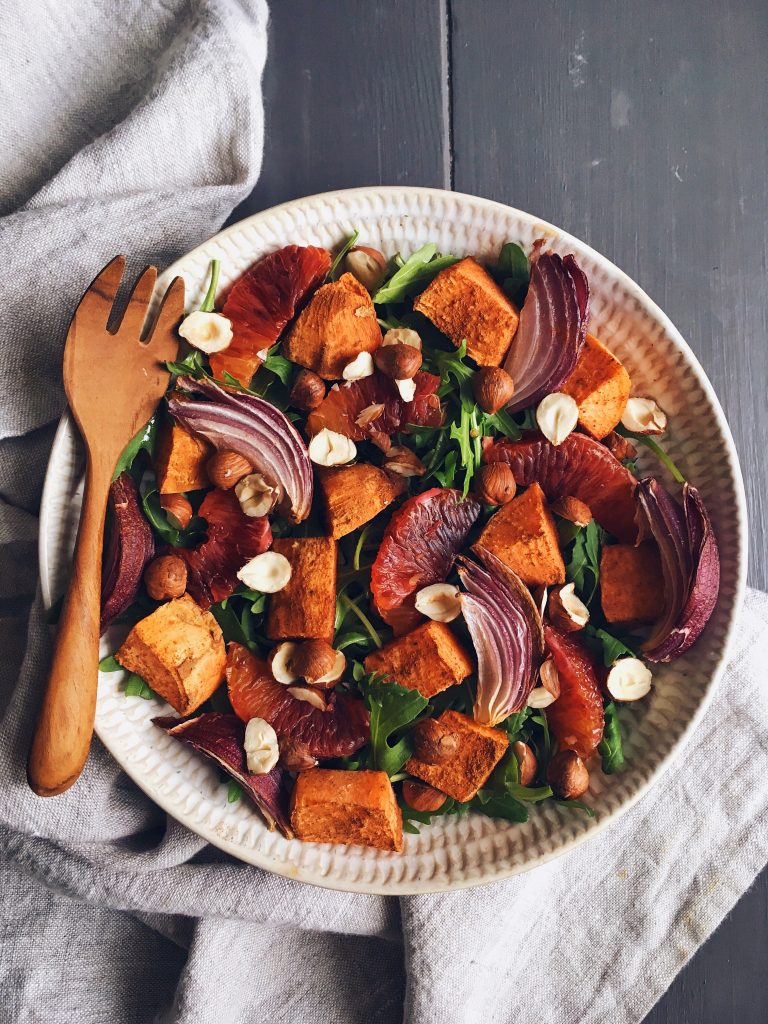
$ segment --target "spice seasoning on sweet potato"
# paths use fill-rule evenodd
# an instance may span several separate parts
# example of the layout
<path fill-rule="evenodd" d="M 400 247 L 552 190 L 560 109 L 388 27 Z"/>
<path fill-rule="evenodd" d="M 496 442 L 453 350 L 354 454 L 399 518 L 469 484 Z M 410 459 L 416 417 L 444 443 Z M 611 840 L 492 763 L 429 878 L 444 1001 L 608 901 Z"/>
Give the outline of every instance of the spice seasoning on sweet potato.
<path fill-rule="evenodd" d="M 459 736 L 459 746 L 457 754 L 447 762 L 440 764 L 430 764 L 411 757 L 404 768 L 411 774 L 458 801 L 465 802 L 473 798 L 484 784 L 509 746 L 508 736 L 502 729 L 487 727 L 456 711 L 447 710 L 437 719 L 448 731 Z"/>
<path fill-rule="evenodd" d="M 267 635 L 269 639 L 322 639 L 332 643 L 334 629 L 337 563 L 336 541 L 331 536 L 299 538 L 275 538 L 271 549 L 285 556 L 290 563 L 292 572 L 290 580 L 284 588 L 270 596 L 267 623 Z"/>
<path fill-rule="evenodd" d="M 652 540 L 638 546 L 619 544 L 603 547 L 600 564 L 600 584 L 602 609 L 608 622 L 627 625 L 653 622 L 661 616 L 664 610 L 664 585 L 658 548 Z"/>
<path fill-rule="evenodd" d="M 363 462 L 349 466 L 337 467 L 319 467 L 316 472 L 323 501 L 326 523 L 332 537 L 339 539 L 354 531 L 371 520 L 386 507 L 402 492 L 404 484 L 402 480 L 393 480 L 387 473 L 375 466 Z"/>
<path fill-rule="evenodd" d="M 586 341 L 573 372 L 559 390 L 575 399 L 579 412 L 579 425 L 594 438 L 601 439 L 610 433 L 620 421 L 629 397 L 631 384 L 629 374 L 617 358 L 592 335 L 586 334 Z"/>
<path fill-rule="evenodd" d="M 384 674 L 403 687 L 416 690 L 428 698 L 464 680 L 473 670 L 472 660 L 447 625 L 437 621 L 429 621 L 368 655 L 365 660 L 366 671 Z"/>
<path fill-rule="evenodd" d="M 538 484 L 534 482 L 519 496 L 499 509 L 491 518 L 480 535 L 479 542 L 494 554 L 529 586 L 558 584 L 565 582 L 565 568 L 553 517 L 546 504 L 543 492 Z"/>
<path fill-rule="evenodd" d="M 390 851 L 401 852 L 403 845 L 402 816 L 387 774 L 382 771 L 350 771 L 317 768 L 299 773 L 293 792 L 291 803 L 291 823 L 296 836 L 304 841 L 363 845 Z"/>
<path fill-rule="evenodd" d="M 213 453 L 213 448 L 208 442 L 193 435 L 175 422 L 170 421 L 163 424 L 160 430 L 155 461 L 155 470 L 158 492 L 162 494 L 172 494 L 208 487 L 210 482 L 206 470 L 206 463 Z"/>

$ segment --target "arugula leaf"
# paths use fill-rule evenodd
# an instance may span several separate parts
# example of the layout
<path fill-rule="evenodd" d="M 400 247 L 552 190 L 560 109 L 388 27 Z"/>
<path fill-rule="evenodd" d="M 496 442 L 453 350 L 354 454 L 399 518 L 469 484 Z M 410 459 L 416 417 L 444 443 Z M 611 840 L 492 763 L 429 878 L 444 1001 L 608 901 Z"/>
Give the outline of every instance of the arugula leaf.
<path fill-rule="evenodd" d="M 525 804 L 507 793 L 498 793 L 482 788 L 471 802 L 471 809 L 486 816 L 521 823 L 528 821 L 529 813 Z"/>
<path fill-rule="evenodd" d="M 157 415 L 155 412 L 144 427 L 140 429 L 127 445 L 120 457 L 115 468 L 112 478 L 114 481 L 123 472 L 129 470 L 140 451 L 146 451 L 151 458 L 154 454 L 157 438 L 158 428 Z"/>
<path fill-rule="evenodd" d="M 267 357 L 263 364 L 266 369 L 278 377 L 283 385 L 287 387 L 290 382 L 293 374 L 293 364 L 287 359 L 281 355 L 277 354 L 279 343 L 269 349 Z"/>
<path fill-rule="evenodd" d="M 587 624 L 583 629 L 582 633 L 588 645 L 594 652 L 602 655 L 605 667 L 610 667 L 619 659 L 626 656 L 637 657 L 637 652 L 625 642 L 604 629 L 595 627 L 591 624 Z"/>
<path fill-rule="evenodd" d="M 419 830 L 414 823 L 422 824 L 430 824 L 435 817 L 441 817 L 447 815 L 455 815 L 461 817 L 469 811 L 469 803 L 461 803 L 451 798 L 447 798 L 441 807 L 433 812 L 419 812 L 408 806 L 401 797 L 398 801 L 401 808 L 404 831 L 411 834 L 421 834 Z"/>
<path fill-rule="evenodd" d="M 171 526 L 165 512 L 162 508 L 157 490 L 153 488 L 147 492 L 142 499 L 142 505 L 144 513 L 154 530 L 168 543 L 175 547 L 181 546 L 181 531 Z"/>
<path fill-rule="evenodd" d="M 520 738 L 519 734 L 523 728 L 527 720 L 533 713 L 533 709 L 526 705 L 519 711 L 509 716 L 503 723 L 508 736 L 510 745 Z"/>
<path fill-rule="evenodd" d="M 579 800 L 563 800 L 557 799 L 553 801 L 557 806 L 575 810 L 583 811 L 588 817 L 593 818 L 595 817 L 595 812 L 591 807 Z"/>
<path fill-rule="evenodd" d="M 123 666 L 118 663 L 113 655 L 109 655 L 100 660 L 98 667 L 100 671 L 107 673 L 123 670 Z"/>
<path fill-rule="evenodd" d="M 234 780 L 230 780 L 228 783 L 227 792 L 227 802 L 232 803 L 236 802 L 241 798 L 243 790 L 241 786 Z"/>
<path fill-rule="evenodd" d="M 175 376 L 190 376 L 197 379 L 208 375 L 205 368 L 204 355 L 200 350 L 195 349 L 189 353 L 183 360 L 174 362 L 166 362 L 164 366 Z"/>
<path fill-rule="evenodd" d="M 592 601 L 596 592 L 599 579 L 599 563 L 600 547 L 605 534 L 593 519 L 585 528 L 579 528 L 575 535 L 566 563 L 566 577 L 569 582 L 573 582 L 580 597 L 588 606 Z"/>
<path fill-rule="evenodd" d="M 326 281 L 334 281 L 336 278 L 336 272 L 348 252 L 356 243 L 359 237 L 359 231 L 355 230 L 351 236 L 346 241 L 334 258 L 332 263 L 326 276 Z"/>
<path fill-rule="evenodd" d="M 155 696 L 154 692 L 140 676 L 132 672 L 127 679 L 124 688 L 124 696 L 137 696 L 146 699 L 151 699 Z"/>
<path fill-rule="evenodd" d="M 517 243 L 507 242 L 502 246 L 494 276 L 499 280 L 504 291 L 513 302 L 519 307 L 523 304 L 527 291 L 529 282 L 529 266 L 528 259 L 524 251 Z"/>
<path fill-rule="evenodd" d="M 608 775 L 614 774 L 622 769 L 625 763 L 621 730 L 616 705 L 610 701 L 604 708 L 605 719 L 604 736 L 598 747 L 598 751 L 601 755 L 603 772 Z"/>
<path fill-rule="evenodd" d="M 371 768 L 386 771 L 389 776 L 395 775 L 403 766 L 410 756 L 412 749 L 410 739 L 404 736 L 391 746 L 389 740 L 394 733 L 410 723 L 426 708 L 428 701 L 417 691 L 405 688 L 394 682 L 385 681 L 380 675 L 372 674 L 358 680 L 358 685 L 370 713 L 371 755 Z"/>
<path fill-rule="evenodd" d="M 458 262 L 458 258 L 453 256 L 443 256 L 437 253 L 437 246 L 431 243 L 421 247 L 404 262 L 400 256 L 401 263 L 393 275 L 383 283 L 373 296 L 373 302 L 378 305 L 402 301 L 415 292 L 422 290 L 436 275 L 439 271 Z"/>
<path fill-rule="evenodd" d="M 210 263 L 210 279 L 208 288 L 202 303 L 199 308 L 201 312 L 213 312 L 215 309 L 215 297 L 218 284 L 221 262 L 217 259 L 212 259 Z"/>
<path fill-rule="evenodd" d="M 483 434 L 486 435 L 496 432 L 500 433 L 512 440 L 517 440 L 522 436 L 522 432 L 510 414 L 504 409 L 503 409 L 494 414 L 483 414 L 481 422 L 483 429 Z"/>
<path fill-rule="evenodd" d="M 224 641 L 228 643 L 233 641 L 241 644 L 254 653 L 259 653 L 259 646 L 256 636 L 256 624 L 247 603 L 243 607 L 238 615 L 235 605 L 230 597 L 222 602 L 212 605 L 209 610 L 216 620 L 222 631 Z"/>
<path fill-rule="evenodd" d="M 348 597 L 345 593 L 341 592 L 337 595 L 336 630 L 340 628 L 349 612 L 353 613 L 361 623 L 367 632 L 376 647 L 381 648 L 383 644 L 381 637 L 366 614 L 359 607 L 357 601 L 360 599 L 353 599 Z"/>

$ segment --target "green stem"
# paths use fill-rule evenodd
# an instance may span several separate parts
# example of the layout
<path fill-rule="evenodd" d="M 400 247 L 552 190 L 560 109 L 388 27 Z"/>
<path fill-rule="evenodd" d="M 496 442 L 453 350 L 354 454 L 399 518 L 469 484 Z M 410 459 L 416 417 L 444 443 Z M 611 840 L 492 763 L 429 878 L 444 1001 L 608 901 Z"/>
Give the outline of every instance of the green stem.
<path fill-rule="evenodd" d="M 357 604 L 344 594 L 339 594 L 339 602 L 349 611 L 353 612 L 362 624 L 370 636 L 377 648 L 383 647 L 380 636 L 368 618 L 357 605 Z"/>
<path fill-rule="evenodd" d="M 654 439 L 648 436 L 634 436 L 635 440 L 650 449 L 667 468 L 678 483 L 682 484 L 686 483 L 686 479 L 669 456 Z"/>
<path fill-rule="evenodd" d="M 365 541 L 367 537 L 370 528 L 370 524 L 367 524 L 361 532 L 360 536 L 355 547 L 353 559 L 354 570 L 360 570 L 360 559 Z"/>
<path fill-rule="evenodd" d="M 213 312 L 215 309 L 215 297 L 218 284 L 220 269 L 220 260 L 212 259 L 210 266 L 210 282 L 204 299 L 200 307 L 200 311 L 205 312 Z"/>

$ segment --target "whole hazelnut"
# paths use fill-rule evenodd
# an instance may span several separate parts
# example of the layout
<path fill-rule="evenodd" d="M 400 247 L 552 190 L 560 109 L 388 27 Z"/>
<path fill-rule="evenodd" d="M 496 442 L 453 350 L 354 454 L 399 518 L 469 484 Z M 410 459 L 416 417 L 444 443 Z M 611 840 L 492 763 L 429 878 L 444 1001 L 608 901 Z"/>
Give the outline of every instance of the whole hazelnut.
<path fill-rule="evenodd" d="M 165 512 L 169 523 L 173 528 L 183 530 L 188 526 L 193 514 L 192 506 L 184 494 L 178 493 L 172 494 L 164 494 L 160 496 L 160 504 Z"/>
<path fill-rule="evenodd" d="M 287 771 L 298 772 L 311 769 L 317 765 L 317 758 L 312 755 L 305 743 L 282 736 L 278 736 L 279 762 Z"/>
<path fill-rule="evenodd" d="M 427 784 L 407 780 L 403 782 L 402 795 L 406 804 L 414 810 L 429 813 L 439 810 L 445 802 L 447 795 Z"/>
<path fill-rule="evenodd" d="M 567 800 L 576 799 L 584 794 L 589 786 L 589 773 L 581 757 L 574 750 L 562 750 L 553 757 L 549 764 L 547 771 L 547 780 L 557 798 Z"/>
<path fill-rule="evenodd" d="M 236 452 L 229 450 L 218 451 L 208 462 L 206 468 L 209 479 L 214 486 L 223 490 L 231 489 L 242 479 L 252 472 L 254 466 L 245 458 Z"/>
<path fill-rule="evenodd" d="M 547 609 L 548 617 L 553 625 L 565 632 L 575 632 L 585 627 L 589 621 L 589 609 L 576 594 L 574 583 L 569 583 L 550 590 Z"/>
<path fill-rule="evenodd" d="M 530 786 L 535 777 L 537 769 L 537 760 L 533 751 L 529 745 L 522 741 L 516 741 L 513 746 L 513 753 L 518 763 L 520 784 L 524 786 Z"/>
<path fill-rule="evenodd" d="M 187 566 L 185 561 L 177 555 L 163 555 L 151 561 L 144 572 L 144 581 L 148 594 L 153 600 L 161 601 L 179 598 L 185 593 L 187 578 Z"/>
<path fill-rule="evenodd" d="M 413 378 L 420 368 L 422 363 L 422 356 L 419 350 L 410 345 L 399 343 L 399 344 L 382 346 L 375 352 L 374 361 L 378 369 L 384 374 L 393 380 L 408 380 Z"/>
<path fill-rule="evenodd" d="M 313 371 L 303 368 L 297 375 L 290 393 L 289 400 L 292 405 L 304 411 L 312 411 L 320 405 L 325 397 L 326 391 L 326 386 L 323 380 Z"/>
<path fill-rule="evenodd" d="M 474 478 L 474 490 L 477 497 L 482 503 L 489 505 L 504 505 L 514 498 L 516 491 L 516 484 L 513 472 L 508 464 L 500 462 L 493 462 L 480 467 Z"/>
<path fill-rule="evenodd" d="M 580 527 L 585 527 L 591 522 L 593 517 L 589 506 L 581 500 L 571 496 L 566 496 L 556 500 L 552 505 L 552 510 L 556 515 Z"/>
<path fill-rule="evenodd" d="M 472 389 L 475 400 L 484 412 L 494 414 L 509 403 L 514 394 L 514 383 L 512 378 L 506 371 L 499 367 L 488 366 L 480 368 L 474 375 L 472 379 Z"/>
<path fill-rule="evenodd" d="M 327 641 L 316 639 L 310 639 L 298 644 L 291 658 L 291 669 L 308 683 L 317 684 L 334 674 L 338 659 L 338 653 Z M 340 669 L 343 673 L 344 663 Z M 330 681 L 332 686 L 336 679 Z"/>
<path fill-rule="evenodd" d="M 382 282 L 386 272 L 387 261 L 381 252 L 371 247 L 363 246 L 355 246 L 349 250 L 343 261 L 343 270 L 351 274 L 370 292 L 375 291 Z"/>
<path fill-rule="evenodd" d="M 414 755 L 416 759 L 427 764 L 443 764 L 447 763 L 455 758 L 459 749 L 459 738 L 457 734 L 449 731 L 435 719 L 424 719 L 415 726 L 413 733 Z"/>
<path fill-rule="evenodd" d="M 629 440 L 615 431 L 611 431 L 607 436 L 603 438 L 603 443 L 614 456 L 617 460 L 622 461 L 635 458 L 637 454 L 637 449 Z"/>

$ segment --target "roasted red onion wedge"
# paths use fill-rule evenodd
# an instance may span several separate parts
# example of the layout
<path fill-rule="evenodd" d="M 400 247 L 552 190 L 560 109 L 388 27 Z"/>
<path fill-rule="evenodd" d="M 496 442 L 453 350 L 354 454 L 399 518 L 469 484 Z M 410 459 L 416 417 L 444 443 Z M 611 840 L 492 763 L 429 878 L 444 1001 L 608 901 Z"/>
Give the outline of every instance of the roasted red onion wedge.
<path fill-rule="evenodd" d="M 208 379 L 179 378 L 176 391 L 168 397 L 168 407 L 172 415 L 183 427 L 205 438 L 218 449 L 233 451 L 243 456 L 277 489 L 279 510 L 294 524 L 305 520 L 311 508 L 313 492 L 313 472 L 306 445 L 295 427 L 279 409 L 258 396 L 225 390 Z"/>
<path fill-rule="evenodd" d="M 485 725 L 494 726 L 524 706 L 533 687 L 544 650 L 542 623 L 536 606 L 528 590 L 519 578 L 488 550 L 478 544 L 472 547 L 473 559 L 462 555 L 458 560 L 458 573 L 466 591 L 461 596 L 462 611 L 476 651 L 478 662 L 478 682 L 473 714 L 475 720 Z"/>
<path fill-rule="evenodd" d="M 558 390 L 573 371 L 584 344 L 589 314 L 589 290 L 587 280 L 572 255 L 562 257 L 553 253 L 544 253 L 532 262 L 529 287 L 521 313 L 519 326 L 503 368 L 514 378 L 515 394 L 508 408 L 513 412 L 529 407 L 548 394 Z"/>
<path fill-rule="evenodd" d="M 186 721 L 169 716 L 156 718 L 152 721 L 170 735 L 213 760 L 244 788 L 261 812 L 271 831 L 276 827 L 288 838 L 293 838 L 290 822 L 288 781 L 287 773 L 278 765 L 266 774 L 256 774 L 248 771 L 244 747 L 245 725 L 236 715 L 213 712 L 208 712 Z"/>
<path fill-rule="evenodd" d="M 665 612 L 643 646 L 647 659 L 656 662 L 669 662 L 683 655 L 700 636 L 714 609 L 718 597 L 720 578 L 719 550 L 709 517 L 698 491 L 687 483 L 683 487 L 683 510 L 655 478 L 646 478 L 638 484 L 637 493 L 642 525 L 646 526 L 657 543 L 661 557 L 665 589 Z"/>
<path fill-rule="evenodd" d="M 100 628 L 101 634 L 116 617 L 123 613 L 134 601 L 139 590 L 144 570 L 154 554 L 155 546 L 152 531 L 142 512 L 137 487 L 128 473 L 122 473 L 111 485 L 107 504 L 113 515 L 112 530 L 105 559 L 102 588 L 102 606 Z"/>

